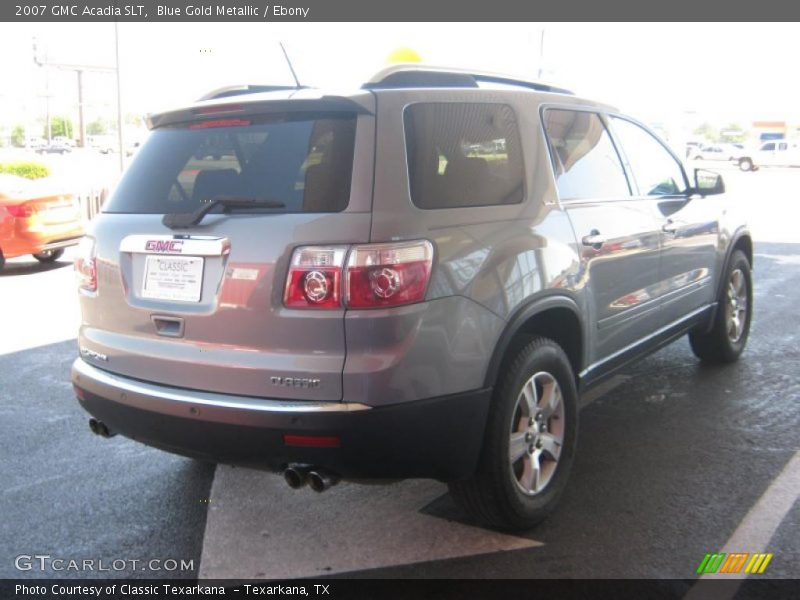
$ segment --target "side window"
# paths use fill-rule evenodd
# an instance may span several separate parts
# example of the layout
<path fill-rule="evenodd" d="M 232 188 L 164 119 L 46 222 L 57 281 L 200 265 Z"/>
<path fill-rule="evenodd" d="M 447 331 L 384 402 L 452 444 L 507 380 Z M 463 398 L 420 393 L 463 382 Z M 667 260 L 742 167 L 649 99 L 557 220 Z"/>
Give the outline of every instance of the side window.
<path fill-rule="evenodd" d="M 783 151 L 787 150 L 788 148 L 788 144 L 784 142 L 785 143 L 779 143 L 778 148 L 778 150 Z"/>
<path fill-rule="evenodd" d="M 625 197 L 630 196 L 630 190 L 621 162 L 603 122 L 596 113 L 558 109 L 547 109 L 544 113 L 544 125 L 547 135 L 560 200 Z"/>
<path fill-rule="evenodd" d="M 641 194 L 653 196 L 674 195 L 685 193 L 687 189 L 686 181 L 680 163 L 675 159 L 658 139 L 641 127 L 624 119 L 612 117 L 613 128 L 621 143 L 622 149 L 629 162 Z"/>
<path fill-rule="evenodd" d="M 765 143 L 761 148 L 762 151 L 774 151 L 775 149 L 775 144 L 773 143 Z"/>
<path fill-rule="evenodd" d="M 524 170 L 519 130 L 512 107 L 501 104 L 457 103 L 418 103 L 405 108 L 404 118 L 407 158 L 412 202 L 419 208 L 429 209 L 500 205 L 519 203 L 523 200 L 524 186 Z"/>

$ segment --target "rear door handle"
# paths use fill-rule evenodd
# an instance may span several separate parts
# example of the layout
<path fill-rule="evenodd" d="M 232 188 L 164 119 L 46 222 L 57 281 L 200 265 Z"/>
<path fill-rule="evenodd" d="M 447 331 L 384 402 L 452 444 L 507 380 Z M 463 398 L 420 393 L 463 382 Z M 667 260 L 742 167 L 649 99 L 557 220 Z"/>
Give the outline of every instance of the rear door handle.
<path fill-rule="evenodd" d="M 664 233 L 673 234 L 677 233 L 678 229 L 680 228 L 680 224 L 671 220 L 667 220 L 662 226 L 662 230 Z"/>
<path fill-rule="evenodd" d="M 602 247 L 606 242 L 607 240 L 606 236 L 601 235 L 599 231 L 593 228 L 590 233 L 582 238 L 582 244 L 585 246 L 589 246 L 598 249 Z"/>

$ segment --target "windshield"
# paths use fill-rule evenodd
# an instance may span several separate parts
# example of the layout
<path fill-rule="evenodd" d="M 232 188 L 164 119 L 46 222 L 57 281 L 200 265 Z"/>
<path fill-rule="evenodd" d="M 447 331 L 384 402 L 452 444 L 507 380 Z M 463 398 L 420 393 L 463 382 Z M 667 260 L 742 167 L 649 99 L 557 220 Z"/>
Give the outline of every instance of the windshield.
<path fill-rule="evenodd" d="M 313 114 L 304 113 L 255 118 L 248 117 L 211 120 L 154 130 L 126 172 L 104 211 L 108 213 L 130 213 L 163 214 L 192 212 L 217 197 L 224 196 L 269 199 L 285 206 L 272 208 L 254 207 L 243 212 L 337 212 L 347 208 L 352 173 L 356 116 L 349 114 Z M 219 212 L 223 207 L 216 207 L 212 212 Z"/>

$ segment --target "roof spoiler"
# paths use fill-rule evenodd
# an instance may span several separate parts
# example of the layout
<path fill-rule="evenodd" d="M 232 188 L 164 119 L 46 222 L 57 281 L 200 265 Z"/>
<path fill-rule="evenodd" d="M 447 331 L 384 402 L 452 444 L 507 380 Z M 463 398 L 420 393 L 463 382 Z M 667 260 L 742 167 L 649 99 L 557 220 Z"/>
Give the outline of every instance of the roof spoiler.
<path fill-rule="evenodd" d="M 225 96 L 220 103 L 208 103 L 147 115 L 145 120 L 148 129 L 201 121 L 205 119 L 236 118 L 245 116 L 292 112 L 313 112 L 373 114 L 368 108 L 348 97 L 327 95 L 316 98 L 282 98 L 236 102 L 237 96 Z"/>

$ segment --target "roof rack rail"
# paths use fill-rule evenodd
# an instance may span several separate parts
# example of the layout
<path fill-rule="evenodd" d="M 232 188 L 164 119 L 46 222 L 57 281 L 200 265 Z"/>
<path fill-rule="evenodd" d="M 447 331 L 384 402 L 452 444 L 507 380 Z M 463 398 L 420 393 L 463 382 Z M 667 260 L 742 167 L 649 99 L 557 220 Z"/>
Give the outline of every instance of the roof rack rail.
<path fill-rule="evenodd" d="M 240 84 L 222 87 L 211 91 L 202 96 L 198 101 L 203 101 L 217 99 L 239 95 L 277 91 L 287 91 L 292 90 L 305 89 L 306 86 L 299 87 L 290 85 L 280 85 Z"/>
<path fill-rule="evenodd" d="M 545 83 L 518 78 L 503 74 L 411 63 L 393 65 L 380 70 L 361 87 L 368 89 L 402 88 L 407 87 L 479 87 L 479 83 L 492 83 L 522 87 L 539 91 L 574 95 L 572 91 Z"/>

